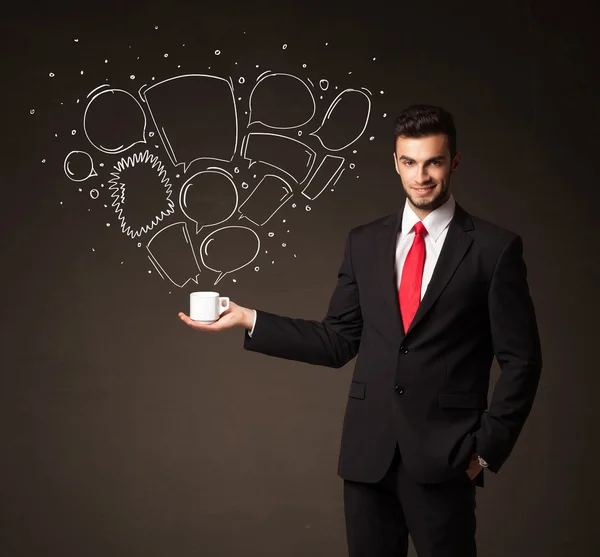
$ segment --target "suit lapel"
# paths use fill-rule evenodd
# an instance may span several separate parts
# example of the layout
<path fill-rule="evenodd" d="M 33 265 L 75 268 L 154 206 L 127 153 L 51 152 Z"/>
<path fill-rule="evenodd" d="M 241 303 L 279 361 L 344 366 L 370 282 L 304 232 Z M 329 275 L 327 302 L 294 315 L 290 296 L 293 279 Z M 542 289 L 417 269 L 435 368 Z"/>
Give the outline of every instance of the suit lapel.
<path fill-rule="evenodd" d="M 400 311 L 396 286 L 395 268 L 396 242 L 398 234 L 401 229 L 402 213 L 392 215 L 383 221 L 377 240 L 377 253 L 384 305 L 386 309 L 385 318 L 394 338 L 401 340 L 415 328 L 431 308 L 442 292 L 453 275 L 469 248 L 473 240 L 467 232 L 473 229 L 472 217 L 456 202 L 454 217 L 449 225 L 446 238 L 429 284 L 408 331 L 404 334 Z"/>

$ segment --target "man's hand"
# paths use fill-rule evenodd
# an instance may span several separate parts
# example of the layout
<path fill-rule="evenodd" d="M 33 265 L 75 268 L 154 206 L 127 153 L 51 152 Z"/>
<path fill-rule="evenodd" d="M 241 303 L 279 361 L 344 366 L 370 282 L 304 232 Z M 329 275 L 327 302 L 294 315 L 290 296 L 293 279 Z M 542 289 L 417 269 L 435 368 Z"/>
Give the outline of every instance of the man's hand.
<path fill-rule="evenodd" d="M 240 306 L 230 300 L 230 307 L 222 314 L 218 320 L 210 324 L 205 324 L 194 321 L 187 315 L 183 312 L 179 312 L 178 317 L 185 323 L 192 328 L 197 330 L 213 332 L 219 331 L 232 328 L 238 326 L 244 327 L 248 330 L 252 329 L 254 322 L 254 311 L 250 309 Z"/>
<path fill-rule="evenodd" d="M 483 468 L 479 463 L 476 452 L 471 457 L 469 467 L 466 471 L 466 473 L 472 481 Z"/>

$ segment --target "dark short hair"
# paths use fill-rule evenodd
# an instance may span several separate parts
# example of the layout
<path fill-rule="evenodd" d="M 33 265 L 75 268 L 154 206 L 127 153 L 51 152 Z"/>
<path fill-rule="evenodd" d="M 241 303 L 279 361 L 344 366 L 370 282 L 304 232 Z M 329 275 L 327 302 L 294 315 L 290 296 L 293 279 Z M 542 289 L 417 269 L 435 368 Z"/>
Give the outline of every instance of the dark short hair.
<path fill-rule="evenodd" d="M 456 130 L 453 115 L 439 106 L 419 104 L 409 106 L 402 111 L 395 121 L 394 132 L 394 152 L 395 150 L 398 137 L 415 138 L 420 138 L 437 134 L 444 134 L 448 137 L 450 154 L 453 159 L 457 149 L 456 140 Z"/>

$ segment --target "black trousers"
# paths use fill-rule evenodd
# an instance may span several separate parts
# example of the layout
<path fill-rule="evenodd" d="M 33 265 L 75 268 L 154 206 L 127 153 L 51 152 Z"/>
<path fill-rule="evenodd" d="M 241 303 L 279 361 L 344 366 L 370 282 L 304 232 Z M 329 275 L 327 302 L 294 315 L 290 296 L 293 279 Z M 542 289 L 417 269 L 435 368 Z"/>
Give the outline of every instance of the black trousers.
<path fill-rule="evenodd" d="M 409 533 L 418 557 L 476 557 L 477 553 L 475 538 L 476 523 L 475 510 L 475 486 L 465 472 L 464 476 L 449 481 L 436 484 L 420 484 L 415 482 L 406 474 L 397 445 L 396 451 L 389 469 L 383 479 L 376 483 L 363 483 L 344 480 L 344 504 L 349 557 L 407 557 Z"/>

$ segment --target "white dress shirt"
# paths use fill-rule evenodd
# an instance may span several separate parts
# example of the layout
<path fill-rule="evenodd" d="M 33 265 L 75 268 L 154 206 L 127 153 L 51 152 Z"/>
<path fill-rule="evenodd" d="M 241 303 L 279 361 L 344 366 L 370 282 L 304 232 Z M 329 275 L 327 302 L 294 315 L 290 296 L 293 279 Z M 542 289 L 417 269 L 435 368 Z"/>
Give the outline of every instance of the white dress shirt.
<path fill-rule="evenodd" d="M 421 288 L 421 299 L 422 299 L 432 276 L 447 234 L 448 227 L 454 215 L 455 207 L 455 201 L 452 195 L 445 203 L 428 214 L 422 221 L 427 232 L 424 236 L 425 250 L 425 257 Z M 398 235 L 396 249 L 396 287 L 399 289 L 404 263 L 411 247 L 415 236 L 414 225 L 420 220 L 406 200 L 403 213 L 401 230 Z"/>
<path fill-rule="evenodd" d="M 455 201 L 452 195 L 445 203 L 427 215 L 422 221 L 427 232 L 424 236 L 425 248 L 425 257 L 421 289 L 421 299 L 422 299 L 432 276 L 447 234 L 448 227 L 454 215 L 455 207 Z M 404 206 L 401 229 L 398 235 L 396 250 L 396 287 L 399 288 L 404 262 L 412 244 L 415 235 L 414 226 L 420 219 L 410 206 L 407 199 Z M 254 309 L 254 324 L 248 336 L 252 336 L 256 323 L 257 313 Z"/>

